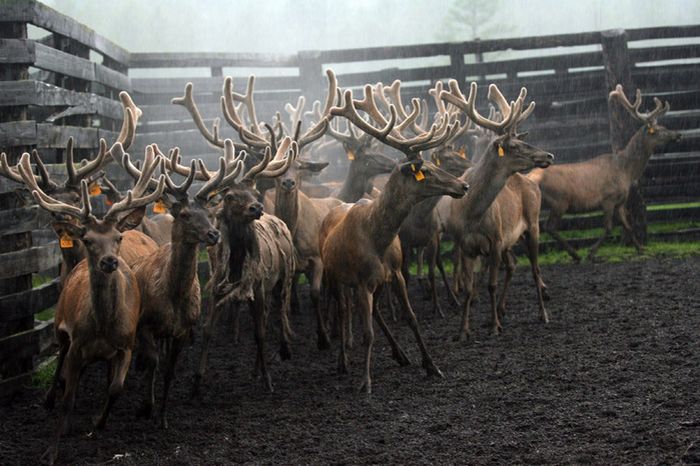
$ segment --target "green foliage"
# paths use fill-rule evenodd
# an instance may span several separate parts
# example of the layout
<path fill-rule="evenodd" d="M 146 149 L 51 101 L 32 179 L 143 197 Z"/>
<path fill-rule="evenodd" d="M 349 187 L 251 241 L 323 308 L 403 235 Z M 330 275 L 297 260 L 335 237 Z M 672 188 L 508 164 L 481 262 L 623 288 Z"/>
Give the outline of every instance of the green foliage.
<path fill-rule="evenodd" d="M 36 314 L 35 315 L 35 319 L 42 321 L 47 321 L 53 318 L 55 314 L 55 307 L 51 307 L 51 308 L 46 309 Z"/>
<path fill-rule="evenodd" d="M 44 362 L 39 365 L 37 369 L 32 376 L 32 385 L 39 388 L 48 389 L 52 382 L 53 378 L 57 365 L 57 359 L 53 357 Z"/>
<path fill-rule="evenodd" d="M 500 0 L 452 0 L 437 34 L 438 40 L 452 42 L 473 40 L 477 38 L 484 39 L 491 38 L 506 30 L 508 35 L 512 35 L 512 27 L 496 14 L 500 6 Z"/>

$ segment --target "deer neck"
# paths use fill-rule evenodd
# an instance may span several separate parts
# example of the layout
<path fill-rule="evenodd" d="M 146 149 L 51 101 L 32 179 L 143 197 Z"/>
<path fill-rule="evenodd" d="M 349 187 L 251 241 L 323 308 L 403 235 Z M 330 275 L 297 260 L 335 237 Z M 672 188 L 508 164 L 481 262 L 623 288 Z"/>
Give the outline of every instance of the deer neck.
<path fill-rule="evenodd" d="M 351 162 L 348 169 L 348 173 L 338 194 L 337 198 L 345 202 L 355 202 L 361 198 L 364 195 L 367 182 L 366 178 L 357 167 L 357 163 Z"/>
<path fill-rule="evenodd" d="M 222 226 L 221 230 L 222 236 L 221 241 L 221 245 L 223 252 L 221 259 L 226 265 L 226 269 L 228 272 L 228 281 L 231 283 L 237 283 L 242 279 L 244 264 L 246 259 L 257 260 L 259 253 L 259 248 L 258 239 L 255 230 L 254 221 L 245 222 L 227 221 Z"/>
<path fill-rule="evenodd" d="M 368 236 L 374 244 L 376 251 L 381 255 L 387 249 L 398 233 L 403 222 L 409 214 L 416 203 L 421 200 L 415 192 L 402 189 L 401 180 L 404 175 L 397 171 L 392 174 L 380 196 L 369 206 L 370 210 L 367 223 Z"/>
<path fill-rule="evenodd" d="M 285 223 L 292 234 L 294 236 L 297 227 L 299 212 L 299 197 L 303 195 L 298 188 L 291 191 L 286 190 L 278 186 L 276 189 L 274 214 Z"/>
<path fill-rule="evenodd" d="M 628 175 L 631 182 L 638 180 L 642 176 L 649 159 L 653 152 L 653 148 L 649 144 L 646 135 L 646 126 L 642 126 L 632 137 L 624 149 L 616 155 L 621 163 L 623 169 Z"/>
<path fill-rule="evenodd" d="M 113 326 L 117 319 L 118 313 L 120 308 L 119 303 L 121 296 L 120 289 L 121 279 L 121 273 L 120 269 L 108 274 L 100 271 L 97 262 L 91 258 L 88 258 L 88 265 L 91 296 L 91 301 L 94 318 L 97 324 L 98 330 L 105 330 Z"/>
<path fill-rule="evenodd" d="M 481 219 L 505 185 L 512 173 L 503 164 L 499 163 L 498 156 L 487 151 L 479 161 L 476 166 L 468 169 L 461 178 L 467 182 L 470 186 L 469 193 L 459 202 L 464 202 L 466 207 L 463 211 L 471 222 Z"/>

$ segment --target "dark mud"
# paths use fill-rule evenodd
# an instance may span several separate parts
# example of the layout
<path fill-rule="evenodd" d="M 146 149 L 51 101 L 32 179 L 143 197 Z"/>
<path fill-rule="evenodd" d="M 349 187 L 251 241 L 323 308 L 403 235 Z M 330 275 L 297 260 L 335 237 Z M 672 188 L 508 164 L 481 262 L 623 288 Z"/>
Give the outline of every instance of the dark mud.
<path fill-rule="evenodd" d="M 451 342 L 460 320 L 454 311 L 444 320 L 433 316 L 415 281 L 410 291 L 430 349 L 446 378 L 426 379 L 410 329 L 402 322 L 390 324 L 415 364 L 401 368 L 392 360 L 385 338 L 376 330 L 372 399 L 356 392 L 361 372 L 361 345 L 357 343 L 351 354 L 350 376 L 335 375 L 337 349 L 320 353 L 316 348 L 312 320 L 306 311 L 292 319 L 297 334 L 292 361 L 272 360 L 271 369 L 276 391 L 268 394 L 260 381 L 252 380 L 253 346 L 248 317 L 243 319 L 241 344 L 233 346 L 228 328 L 222 326 L 214 342 L 209 372 L 200 402 L 187 402 L 199 344 L 183 353 L 171 399 L 170 430 L 162 431 L 151 421 L 136 420 L 134 412 L 140 399 L 134 370 L 128 375 L 126 395 L 116 404 L 106 430 L 92 433 L 90 420 L 102 403 L 105 388 L 104 367 L 95 364 L 83 377 L 73 429 L 61 444 L 60 463 L 74 464 L 382 463 L 561 464 L 670 464 L 700 462 L 700 257 L 683 260 L 654 260 L 621 264 L 593 264 L 544 267 L 543 272 L 553 299 L 548 304 L 552 322 L 546 327 L 538 322 L 535 295 L 528 269 L 519 268 L 513 281 L 503 336 L 489 337 L 487 297 L 483 292 L 475 307 L 473 329 L 475 340 L 465 344 Z M 48 413 L 40 406 L 41 392 L 31 389 L 2 408 L 0 435 L 0 464 L 36 464 L 55 427 L 55 413 Z M 361 330 L 356 326 L 356 342 L 361 343 Z"/>

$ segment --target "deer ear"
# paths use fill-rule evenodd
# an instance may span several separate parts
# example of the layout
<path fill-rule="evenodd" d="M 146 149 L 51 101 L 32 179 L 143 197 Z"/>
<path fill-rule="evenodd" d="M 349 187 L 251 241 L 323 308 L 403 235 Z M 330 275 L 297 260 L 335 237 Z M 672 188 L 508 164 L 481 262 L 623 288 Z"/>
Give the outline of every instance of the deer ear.
<path fill-rule="evenodd" d="M 78 240 L 82 238 L 88 230 L 83 226 L 77 225 L 69 222 L 61 221 L 55 221 L 51 223 L 54 230 L 60 238 L 66 235 L 73 240 Z"/>
<path fill-rule="evenodd" d="M 299 164 L 299 169 L 312 172 L 317 173 L 321 171 L 326 168 L 330 164 L 327 162 L 320 162 L 302 161 L 296 160 Z"/>
<path fill-rule="evenodd" d="M 423 162 L 421 159 L 405 162 L 399 166 L 401 173 L 406 176 L 413 176 L 422 169 Z"/>
<path fill-rule="evenodd" d="M 519 132 L 515 134 L 516 138 L 520 140 L 524 140 L 528 137 L 529 133 L 528 131 L 523 131 L 525 132 Z"/>
<path fill-rule="evenodd" d="M 124 217 L 119 220 L 116 226 L 116 229 L 121 232 L 134 229 L 140 224 L 145 214 L 146 210 L 146 206 L 142 206 L 134 210 Z"/>

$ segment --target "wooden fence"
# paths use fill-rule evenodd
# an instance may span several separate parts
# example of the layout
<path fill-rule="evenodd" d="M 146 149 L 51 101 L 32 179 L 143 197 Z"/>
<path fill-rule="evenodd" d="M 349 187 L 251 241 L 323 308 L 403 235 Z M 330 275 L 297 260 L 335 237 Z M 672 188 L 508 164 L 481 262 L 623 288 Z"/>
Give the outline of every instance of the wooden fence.
<path fill-rule="evenodd" d="M 700 26 L 650 28 L 607 33 L 596 32 L 527 38 L 326 51 L 309 51 L 286 55 L 241 53 L 130 53 L 76 21 L 34 0 L 0 0 L 0 148 L 14 163 L 22 152 L 36 148 L 47 163 L 62 163 L 68 137 L 74 137 L 80 157 L 91 157 L 97 152 L 99 137 L 114 140 L 123 115 L 117 97 L 120 90 L 128 90 L 144 112 L 132 153 L 140 154 L 148 143 L 156 142 L 163 147 L 179 146 L 187 157 L 215 157 L 182 107 L 170 105 L 170 99 L 182 94 L 186 81 L 194 82 L 195 95 L 207 123 L 220 116 L 218 102 L 224 75 L 233 75 L 237 90 L 243 90 L 249 69 L 257 70 L 256 103 L 264 120 L 303 93 L 308 100 L 321 98 L 325 85 L 324 69 L 336 67 L 340 86 L 356 89 L 366 83 L 401 79 L 406 97 L 425 97 L 436 80 L 458 78 L 464 87 L 469 81 L 496 82 L 507 96 L 514 96 L 525 85 L 538 108 L 526 124 L 533 142 L 554 152 L 558 161 L 580 160 L 610 150 L 611 139 L 607 98 L 611 57 L 623 57 L 630 70 L 631 82 L 647 96 L 658 96 L 671 102 L 672 111 L 663 119 L 666 126 L 683 131 L 684 139 L 653 157 L 642 181 L 642 192 L 649 202 L 697 199 L 700 194 L 700 157 L 697 130 L 700 114 Z M 0 177 L 0 397 L 9 394 L 27 382 L 45 336 L 50 333 L 50 323 L 35 326 L 34 314 L 54 305 L 58 292 L 55 281 L 33 288 L 32 276 L 54 273 L 60 257 L 55 240 L 46 232 L 48 219 L 37 206 L 26 206 L 14 191 L 18 186 Z M 178 68 L 178 78 L 137 77 L 169 74 L 170 68 Z M 669 45 L 663 39 L 687 38 L 689 43 Z M 193 77 L 203 68 L 208 70 L 209 77 Z M 226 127 L 223 135 L 234 133 Z"/>

